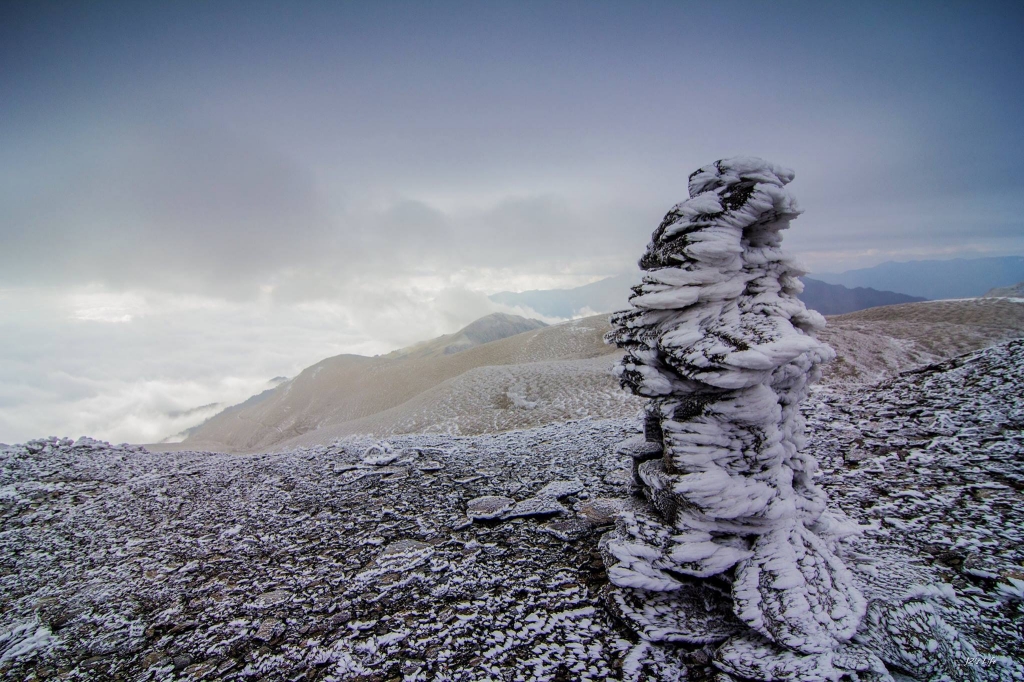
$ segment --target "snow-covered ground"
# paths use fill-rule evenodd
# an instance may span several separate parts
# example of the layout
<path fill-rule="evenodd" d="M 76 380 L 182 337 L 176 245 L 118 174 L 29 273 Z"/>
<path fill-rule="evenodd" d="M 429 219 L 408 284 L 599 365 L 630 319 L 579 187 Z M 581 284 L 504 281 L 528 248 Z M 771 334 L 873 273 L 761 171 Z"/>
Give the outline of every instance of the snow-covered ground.
<path fill-rule="evenodd" d="M 608 612 L 600 595 L 606 579 L 596 544 L 625 490 L 628 462 L 613 453 L 615 443 L 639 431 L 637 420 L 576 421 L 523 431 L 460 438 L 443 435 L 395 436 L 389 449 L 363 453 L 374 442 L 358 438 L 276 454 L 157 453 L 90 442 L 40 441 L 0 449 L 0 676 L 6 679 L 191 679 L 354 680 L 358 679 L 563 680 L 685 676 L 705 680 L 711 650 L 638 646 Z M 1024 342 L 1014 341 L 871 387 L 820 387 L 805 404 L 811 439 L 807 449 L 820 459 L 830 502 L 872 528 L 843 548 L 846 564 L 880 589 L 909 590 L 914 583 L 950 586 L 958 600 L 944 615 L 978 646 L 977 673 L 984 679 L 1024 679 L 1019 650 L 1024 642 L 1024 458 Z M 481 517 L 490 509 L 497 519 L 470 521 L 466 509 Z"/>

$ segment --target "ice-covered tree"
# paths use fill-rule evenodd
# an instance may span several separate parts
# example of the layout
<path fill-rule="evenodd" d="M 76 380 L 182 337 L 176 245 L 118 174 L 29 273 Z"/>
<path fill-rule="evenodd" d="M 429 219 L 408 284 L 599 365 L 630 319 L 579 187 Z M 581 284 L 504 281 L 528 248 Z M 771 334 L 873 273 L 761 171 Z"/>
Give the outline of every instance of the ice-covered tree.
<path fill-rule="evenodd" d="M 798 407 L 833 351 L 814 337 L 825 321 L 799 301 L 801 269 L 781 250 L 782 232 L 801 211 L 786 187 L 794 173 L 757 158 L 731 158 L 700 168 L 689 177 L 689 199 L 673 207 L 658 227 L 639 264 L 645 275 L 630 297 L 632 309 L 614 314 L 608 340 L 626 350 L 618 369 L 622 385 L 649 399 L 644 434 L 621 448 L 633 456 L 636 497 L 601 544 L 611 583 L 609 605 L 647 641 L 719 644 L 713 662 L 723 674 L 745 679 L 891 680 L 883 660 L 894 637 L 861 625 L 901 619 L 908 608 L 919 618 L 939 616 L 904 599 L 889 607 L 874 604 L 868 619 L 868 599 L 836 551 L 836 540 L 846 526 L 827 510 L 825 493 L 815 484 L 816 460 L 804 451 L 804 422 Z M 961 644 L 954 632 L 940 640 Z"/>

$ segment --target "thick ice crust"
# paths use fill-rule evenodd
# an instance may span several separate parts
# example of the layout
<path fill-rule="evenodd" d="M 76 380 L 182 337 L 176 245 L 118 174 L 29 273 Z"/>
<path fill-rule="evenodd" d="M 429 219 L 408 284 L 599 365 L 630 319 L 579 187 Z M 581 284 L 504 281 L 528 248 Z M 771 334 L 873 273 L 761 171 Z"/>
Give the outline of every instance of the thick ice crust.
<path fill-rule="evenodd" d="M 854 635 L 866 608 L 866 601 L 853 582 L 852 576 L 839 558 L 829 550 L 823 541 L 798 522 L 790 526 L 778 528 L 758 538 L 752 557 L 740 563 L 733 586 L 733 595 L 737 615 L 751 627 L 773 641 L 799 652 L 810 654 L 827 652 Z"/>
<path fill-rule="evenodd" d="M 690 176 L 688 199 L 669 210 L 638 263 L 645 274 L 630 299 L 632 309 L 614 314 L 606 340 L 626 350 L 617 370 L 622 386 L 649 399 L 644 442 L 632 441 L 621 450 L 634 456 L 634 504 L 621 514 L 615 530 L 600 545 L 615 590 L 609 593 L 614 608 L 643 638 L 658 641 L 711 642 L 723 634 L 692 614 L 671 614 L 672 608 L 720 611 L 730 600 L 736 617 L 747 626 L 724 643 L 715 661 L 722 672 L 748 680 L 890 680 L 883 660 L 925 677 L 946 671 L 897 649 L 937 651 L 947 659 L 963 649 L 935 613 L 908 601 L 874 615 L 864 646 L 850 643 L 864 619 L 868 603 L 833 546 L 847 530 L 836 514 L 826 514 L 826 495 L 814 482 L 818 462 L 803 450 L 805 423 L 798 409 L 834 352 L 814 337 L 825 320 L 798 300 L 803 270 L 781 250 L 781 233 L 801 211 L 786 187 L 795 174 L 758 158 L 739 157 L 704 166 Z M 732 585 L 732 597 L 704 609 L 693 607 L 693 582 L 703 579 Z M 935 631 L 940 640 L 917 641 L 914 634 Z"/>

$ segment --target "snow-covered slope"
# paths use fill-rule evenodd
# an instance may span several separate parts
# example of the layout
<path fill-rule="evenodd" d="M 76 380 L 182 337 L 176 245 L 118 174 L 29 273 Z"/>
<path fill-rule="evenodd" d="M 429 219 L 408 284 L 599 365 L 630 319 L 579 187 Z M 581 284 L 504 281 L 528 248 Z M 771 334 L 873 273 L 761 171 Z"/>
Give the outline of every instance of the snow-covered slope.
<path fill-rule="evenodd" d="M 591 359 L 550 361 L 473 368 L 418 395 L 403 404 L 367 417 L 323 427 L 274 445 L 275 451 L 305 445 L 326 444 L 339 437 L 356 434 L 371 434 L 388 437 L 398 434 L 423 433 L 440 433 L 453 435 L 491 433 L 583 418 L 604 418 L 634 415 L 642 408 L 642 401 L 620 389 L 611 376 L 612 359 L 606 355 Z"/>
<path fill-rule="evenodd" d="M 998 297 L 1007 298 L 1024 299 L 1024 281 L 1023 281 L 1011 286 L 994 288 L 984 294 L 985 297 Z"/>
<path fill-rule="evenodd" d="M 600 594 L 607 581 L 595 549 L 629 477 L 626 458 L 612 454 L 613 443 L 640 430 L 638 420 L 581 421 L 463 439 L 439 435 L 401 436 L 363 456 L 371 441 L 360 438 L 272 455 L 155 453 L 85 441 L 39 441 L 0 449 L 0 679 L 63 676 L 67 679 L 268 679 L 548 680 L 701 679 L 715 651 L 697 646 L 650 647 L 616 623 Z M 978 646 L 975 674 L 982 680 L 1021 679 L 1024 611 L 1024 459 L 1024 343 L 1017 340 L 873 387 L 832 385 L 813 392 L 804 409 L 809 424 L 809 448 L 821 462 L 829 498 L 872 529 L 848 544 L 843 559 L 874 591 L 908 591 L 918 582 L 960 601 L 944 614 Z M 472 523 L 464 514 L 493 508 L 497 517 Z M 965 669 L 951 679 L 971 679 Z"/>

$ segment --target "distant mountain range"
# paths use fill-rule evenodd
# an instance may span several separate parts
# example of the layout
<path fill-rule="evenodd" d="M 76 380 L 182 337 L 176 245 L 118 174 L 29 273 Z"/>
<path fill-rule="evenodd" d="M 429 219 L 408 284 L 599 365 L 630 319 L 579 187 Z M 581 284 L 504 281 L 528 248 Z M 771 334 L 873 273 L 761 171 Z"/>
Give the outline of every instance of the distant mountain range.
<path fill-rule="evenodd" d="M 991 289 L 1010 286 L 1024 279 L 1024 257 L 1017 256 L 969 259 L 927 260 L 904 262 L 887 262 L 873 267 L 848 271 L 840 273 L 815 273 L 814 278 L 827 283 L 849 287 L 869 287 L 900 292 L 933 300 L 955 298 L 967 298 L 981 296 Z"/>
<path fill-rule="evenodd" d="M 619 351 L 602 343 L 608 312 L 628 307 L 628 292 L 639 276 L 622 275 L 572 289 L 499 293 L 491 297 L 495 302 L 527 308 L 549 317 L 592 316 L 551 326 L 537 320 L 497 313 L 482 318 L 456 332 L 378 357 L 339 355 L 312 365 L 293 379 L 274 378 L 271 388 L 185 432 L 186 442 L 165 447 L 244 452 L 325 442 L 356 433 L 390 434 L 438 431 L 469 434 L 528 427 L 578 417 L 618 417 L 632 413 L 641 404 L 620 389 L 609 369 Z M 948 298 L 972 298 L 989 291 L 990 298 L 922 303 L 923 297 L 807 278 L 801 298 L 808 307 L 833 316 L 822 337 L 840 353 L 825 374 L 837 380 L 872 381 L 901 370 L 1020 335 L 1024 329 L 1024 305 L 1007 300 L 1024 297 L 1017 282 L 1024 278 L 1024 257 L 884 264 L 875 268 L 834 275 L 856 285 L 872 271 L 883 281 L 928 283 L 933 288 L 917 289 Z M 949 275 L 949 284 L 940 283 L 942 271 Z"/>
<path fill-rule="evenodd" d="M 925 301 L 924 297 L 917 297 L 891 291 L 880 291 L 873 288 L 858 287 L 854 288 L 828 283 L 808 277 L 802 277 L 805 288 L 799 297 L 807 307 L 815 310 L 824 315 L 838 315 L 850 313 L 874 307 Z"/>
<path fill-rule="evenodd" d="M 542 316 L 566 319 L 618 310 L 627 308 L 632 286 L 639 283 L 641 275 L 638 271 L 634 274 L 627 274 L 610 277 L 582 286 L 568 289 L 534 290 L 519 292 L 502 292 L 494 294 L 489 297 L 492 301 L 512 307 L 523 307 L 531 309 Z"/>
<path fill-rule="evenodd" d="M 606 313 L 627 308 L 631 286 L 639 282 L 640 272 L 634 274 L 611 277 L 573 289 L 535 290 L 518 293 L 512 292 L 502 292 L 489 296 L 493 301 L 513 307 L 527 308 L 547 317 L 569 318 L 598 313 Z M 926 298 L 888 291 L 881 291 L 871 288 L 850 288 L 804 277 L 805 290 L 800 297 L 808 307 L 826 315 L 844 314 L 872 307 L 922 301 Z"/>

